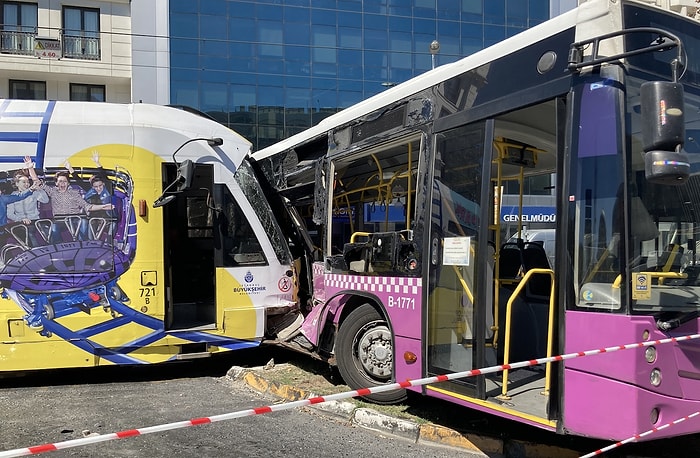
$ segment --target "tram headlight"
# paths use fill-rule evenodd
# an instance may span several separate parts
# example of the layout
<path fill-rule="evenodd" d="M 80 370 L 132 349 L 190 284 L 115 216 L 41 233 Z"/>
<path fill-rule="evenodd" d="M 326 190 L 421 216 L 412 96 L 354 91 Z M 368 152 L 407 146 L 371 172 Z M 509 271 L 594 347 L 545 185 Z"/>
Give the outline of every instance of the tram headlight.
<path fill-rule="evenodd" d="M 650 378 L 650 382 L 653 386 L 657 387 L 661 384 L 662 380 L 662 375 L 660 369 L 656 368 L 655 368 L 651 371 Z"/>
<path fill-rule="evenodd" d="M 644 353 L 646 361 L 649 363 L 652 363 L 656 361 L 657 354 L 657 350 L 654 346 L 650 346 L 645 349 L 645 353 Z"/>

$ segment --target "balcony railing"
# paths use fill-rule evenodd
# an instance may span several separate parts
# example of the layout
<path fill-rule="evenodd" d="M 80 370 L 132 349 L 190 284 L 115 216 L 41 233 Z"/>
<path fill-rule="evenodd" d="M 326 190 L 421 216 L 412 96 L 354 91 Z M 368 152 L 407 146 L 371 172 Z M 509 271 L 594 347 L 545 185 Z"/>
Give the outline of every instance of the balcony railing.
<path fill-rule="evenodd" d="M 96 38 L 68 35 L 63 35 L 63 57 L 70 58 L 92 60 L 100 60 L 101 56 L 100 45 L 100 38 Z"/>
<path fill-rule="evenodd" d="M 62 35 L 61 39 L 62 53 L 62 57 L 67 58 L 87 60 L 101 60 L 101 45 L 100 38 L 96 37 L 88 37 L 73 35 Z M 36 32 L 29 32 L 9 31 L 0 29 L 0 53 L 6 54 L 23 55 L 35 55 L 35 44 Z"/>
<path fill-rule="evenodd" d="M 22 55 L 34 55 L 34 39 L 36 35 L 36 32 L 24 32 L 0 30 L 0 52 L 2 53 Z"/>

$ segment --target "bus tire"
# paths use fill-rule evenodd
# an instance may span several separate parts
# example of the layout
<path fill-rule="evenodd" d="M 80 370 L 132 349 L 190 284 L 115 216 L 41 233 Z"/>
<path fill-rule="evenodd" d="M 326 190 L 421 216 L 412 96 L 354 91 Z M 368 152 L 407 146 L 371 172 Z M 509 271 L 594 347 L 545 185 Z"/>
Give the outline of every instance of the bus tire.
<path fill-rule="evenodd" d="M 335 355 L 339 372 L 346 384 L 353 389 L 370 388 L 393 383 L 393 338 L 387 323 L 374 307 L 369 304 L 364 304 L 351 312 L 341 324 L 337 337 Z M 362 397 L 367 400 L 379 404 L 392 404 L 405 400 L 407 396 L 405 388 L 381 393 L 372 394 Z"/>

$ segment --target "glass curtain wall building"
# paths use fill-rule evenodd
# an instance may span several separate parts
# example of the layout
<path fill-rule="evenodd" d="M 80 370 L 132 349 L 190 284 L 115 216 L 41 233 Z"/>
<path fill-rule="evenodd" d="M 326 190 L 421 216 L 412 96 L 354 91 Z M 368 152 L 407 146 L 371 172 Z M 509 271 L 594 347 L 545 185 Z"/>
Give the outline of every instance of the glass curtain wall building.
<path fill-rule="evenodd" d="M 256 150 L 318 123 L 321 119 L 438 65 L 449 63 L 547 20 L 550 16 L 550 0 L 169 0 L 170 104 L 193 107 L 213 117 L 252 141 Z M 439 52 L 431 56 L 430 45 L 436 39 L 439 43 Z"/>

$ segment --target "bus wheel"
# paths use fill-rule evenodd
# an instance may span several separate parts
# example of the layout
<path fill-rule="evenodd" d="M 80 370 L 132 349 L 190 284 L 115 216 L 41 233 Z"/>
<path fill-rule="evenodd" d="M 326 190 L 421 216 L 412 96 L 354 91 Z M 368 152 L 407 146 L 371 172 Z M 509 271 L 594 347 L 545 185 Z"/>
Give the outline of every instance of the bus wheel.
<path fill-rule="evenodd" d="M 353 389 L 369 388 L 392 383 L 393 367 L 393 344 L 391 332 L 386 322 L 370 304 L 364 304 L 350 313 L 343 322 L 338 333 L 335 352 L 338 369 L 345 382 Z M 371 394 L 363 397 L 368 400 L 378 404 L 390 404 L 399 402 L 407 398 L 405 389 L 400 389 L 382 393 Z"/>

